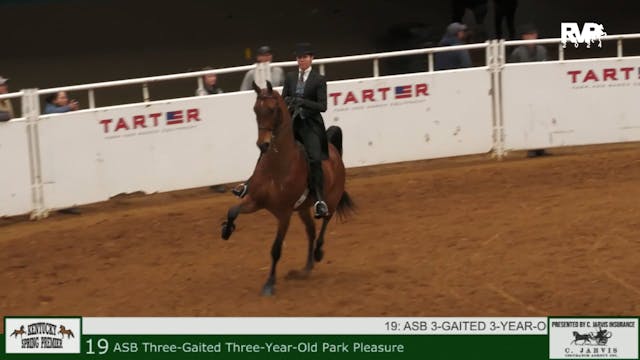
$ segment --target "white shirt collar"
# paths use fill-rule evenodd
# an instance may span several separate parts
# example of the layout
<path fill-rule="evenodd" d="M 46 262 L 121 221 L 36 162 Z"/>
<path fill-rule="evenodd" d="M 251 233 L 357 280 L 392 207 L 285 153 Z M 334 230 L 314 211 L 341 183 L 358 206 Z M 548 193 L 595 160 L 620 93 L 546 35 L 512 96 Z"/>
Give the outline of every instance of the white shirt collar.
<path fill-rule="evenodd" d="M 305 70 L 303 74 L 304 81 L 306 81 L 307 80 L 312 68 L 311 66 Z M 299 67 L 298 72 L 298 77 L 301 70 Z"/>

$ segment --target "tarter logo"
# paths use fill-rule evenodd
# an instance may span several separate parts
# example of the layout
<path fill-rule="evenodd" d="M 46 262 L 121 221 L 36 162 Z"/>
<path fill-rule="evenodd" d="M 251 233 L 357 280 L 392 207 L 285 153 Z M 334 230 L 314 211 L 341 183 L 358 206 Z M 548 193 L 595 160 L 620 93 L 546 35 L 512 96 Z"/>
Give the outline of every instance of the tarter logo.
<path fill-rule="evenodd" d="M 566 72 L 571 78 L 572 83 L 580 82 L 585 83 L 589 82 L 614 81 L 636 79 L 640 79 L 640 68 L 630 67 L 623 67 L 619 68 L 607 68 L 595 70 L 593 68 L 586 71 L 578 70 L 570 70 Z"/>
<path fill-rule="evenodd" d="M 328 94 L 333 100 L 333 106 L 373 102 L 387 101 L 393 99 L 404 99 L 421 96 L 428 96 L 428 86 L 425 82 L 420 84 L 408 85 L 389 87 L 383 87 L 375 89 L 364 89 L 360 92 L 354 91 L 349 91 L 345 93 L 341 92 L 335 92 Z"/>
<path fill-rule="evenodd" d="M 143 115 L 135 115 L 130 118 L 121 117 L 117 120 L 111 119 L 105 119 L 98 121 L 103 127 L 104 133 L 117 132 L 121 130 L 142 129 L 158 127 L 162 125 L 163 123 L 167 125 L 174 125 L 196 121 L 201 121 L 199 114 L 199 109 L 189 109 L 183 110 L 169 111 L 165 113 L 154 113 Z"/>
<path fill-rule="evenodd" d="M 581 33 L 577 23 L 568 23 L 563 22 L 561 25 L 561 42 L 564 48 L 566 48 L 567 41 L 573 43 L 576 48 L 582 43 L 586 44 L 586 48 L 590 48 L 591 44 L 598 40 L 598 47 L 602 47 L 601 38 L 607 34 L 604 30 L 604 26 L 600 24 L 590 22 L 584 23 Z"/>

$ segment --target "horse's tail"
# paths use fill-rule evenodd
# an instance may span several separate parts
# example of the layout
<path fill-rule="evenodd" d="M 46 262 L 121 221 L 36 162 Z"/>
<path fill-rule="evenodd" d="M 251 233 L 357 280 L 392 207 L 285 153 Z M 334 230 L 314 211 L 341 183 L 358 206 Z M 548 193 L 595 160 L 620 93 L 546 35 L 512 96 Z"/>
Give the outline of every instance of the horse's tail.
<path fill-rule="evenodd" d="M 356 205 L 352 199 L 346 191 L 344 191 L 340 199 L 336 209 L 340 220 L 344 220 L 354 213 L 356 209 Z M 328 141 L 337 149 L 342 158 L 343 153 L 342 140 L 343 137 L 341 128 L 337 126 L 331 126 L 327 129 L 326 133 Z"/>
<path fill-rule="evenodd" d="M 336 126 L 331 126 L 327 129 L 326 134 L 327 138 L 330 144 L 331 143 L 337 149 L 341 157 L 343 153 L 342 140 L 342 132 L 340 127 Z"/>
<path fill-rule="evenodd" d="M 344 191 L 336 209 L 340 220 L 344 220 L 354 213 L 356 209 L 356 205 L 352 199 L 346 191 Z"/>

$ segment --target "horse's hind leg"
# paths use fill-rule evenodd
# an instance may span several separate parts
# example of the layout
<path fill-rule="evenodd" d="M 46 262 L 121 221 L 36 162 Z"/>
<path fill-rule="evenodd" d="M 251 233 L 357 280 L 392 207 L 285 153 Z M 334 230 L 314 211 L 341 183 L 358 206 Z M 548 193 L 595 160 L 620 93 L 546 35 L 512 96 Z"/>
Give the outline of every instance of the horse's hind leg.
<path fill-rule="evenodd" d="M 237 205 L 233 206 L 228 210 L 227 219 L 222 225 L 221 235 L 224 240 L 228 240 L 235 229 L 235 225 L 234 222 L 240 213 L 249 213 L 254 212 L 258 209 L 255 203 L 250 197 L 245 197 L 242 202 Z"/>
<path fill-rule="evenodd" d="M 324 253 L 322 249 L 324 242 L 324 237 L 326 229 L 328 224 L 331 219 L 331 215 L 330 217 L 324 218 L 318 238 L 316 242 L 316 245 L 314 253 L 314 257 L 315 261 L 319 262 L 322 260 Z"/>
<path fill-rule="evenodd" d="M 265 296 L 269 296 L 273 295 L 275 290 L 274 287 L 276 280 L 276 265 L 279 260 L 281 255 L 282 245 L 284 238 L 288 229 L 291 214 L 290 213 L 286 216 L 280 217 L 279 220 L 277 233 L 271 251 L 272 260 L 272 264 L 269 277 L 263 288 L 262 294 Z"/>

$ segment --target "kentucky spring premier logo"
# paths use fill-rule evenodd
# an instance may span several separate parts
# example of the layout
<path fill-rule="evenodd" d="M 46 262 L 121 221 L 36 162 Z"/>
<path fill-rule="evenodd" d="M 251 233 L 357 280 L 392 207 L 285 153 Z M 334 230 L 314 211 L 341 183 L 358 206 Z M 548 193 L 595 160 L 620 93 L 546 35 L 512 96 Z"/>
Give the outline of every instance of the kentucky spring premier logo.
<path fill-rule="evenodd" d="M 45 318 L 41 319 L 19 318 L 7 318 L 5 323 L 6 343 L 6 353 L 80 353 L 80 319 L 74 318 Z"/>

